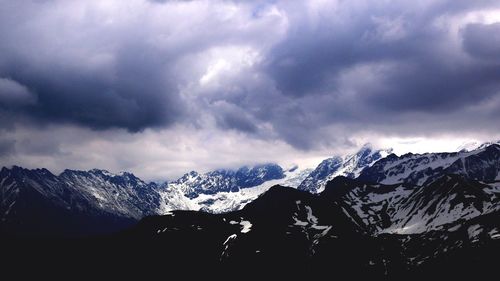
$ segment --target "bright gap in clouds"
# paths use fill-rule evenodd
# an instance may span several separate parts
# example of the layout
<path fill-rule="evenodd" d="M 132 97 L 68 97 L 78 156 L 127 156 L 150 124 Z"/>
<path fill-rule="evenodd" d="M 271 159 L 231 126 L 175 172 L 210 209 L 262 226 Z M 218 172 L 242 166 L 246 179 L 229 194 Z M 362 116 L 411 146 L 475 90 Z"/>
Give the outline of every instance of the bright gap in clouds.
<path fill-rule="evenodd" d="M 475 143 L 479 143 L 486 142 L 485 140 L 481 140 L 468 138 L 443 137 L 441 138 L 393 138 L 381 139 L 379 142 L 382 147 L 388 147 L 392 148 L 394 153 L 400 155 L 407 153 L 416 153 L 423 154 L 421 153 L 444 152 L 455 152 L 460 147 L 467 144 Z"/>
<path fill-rule="evenodd" d="M 202 60 L 206 62 L 206 70 L 198 82 L 203 86 L 207 86 L 207 84 L 213 83 L 218 86 L 218 79 L 230 78 L 231 75 L 237 75 L 239 72 L 251 67 L 259 60 L 259 53 L 250 47 L 244 46 L 228 46 L 226 47 L 220 47 L 214 48 L 201 55 Z"/>

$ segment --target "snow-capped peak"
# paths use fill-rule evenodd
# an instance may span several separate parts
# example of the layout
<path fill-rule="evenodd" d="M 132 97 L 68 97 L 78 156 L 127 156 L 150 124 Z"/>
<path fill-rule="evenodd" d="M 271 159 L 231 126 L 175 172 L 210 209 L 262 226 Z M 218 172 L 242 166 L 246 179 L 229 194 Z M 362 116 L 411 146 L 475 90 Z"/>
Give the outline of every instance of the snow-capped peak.
<path fill-rule="evenodd" d="M 421 186 L 431 182 L 444 173 L 465 175 L 469 178 L 484 181 L 494 181 L 498 174 L 500 168 L 498 144 L 485 144 L 472 151 L 467 151 L 463 150 L 459 152 L 449 153 L 436 153 L 414 154 L 409 153 L 401 156 L 392 156 L 382 159 L 368 168 L 364 169 L 360 175 L 359 179 L 369 182 L 386 184 L 409 183 L 415 184 Z M 487 166 L 491 167 L 487 171 L 483 168 Z"/>
<path fill-rule="evenodd" d="M 500 144 L 500 140 L 496 140 L 498 141 L 492 141 L 484 142 L 474 141 L 466 142 L 459 146 L 456 150 L 458 152 L 470 152 L 479 149 L 483 149 L 493 144 Z"/>
<path fill-rule="evenodd" d="M 178 180 L 170 183 L 162 191 L 163 202 L 162 209 L 166 212 L 173 210 L 201 210 L 213 213 L 220 213 L 242 209 L 248 203 L 255 199 L 274 185 L 280 185 L 292 187 L 297 187 L 310 172 L 310 169 L 303 169 L 296 165 L 291 166 L 284 171 L 281 167 L 275 164 L 266 164 L 252 167 L 243 167 L 233 171 L 227 170 L 218 170 L 204 174 L 200 174 L 193 172 L 185 175 Z"/>
<path fill-rule="evenodd" d="M 357 178 L 364 169 L 372 165 L 377 161 L 387 156 L 392 153 L 392 149 L 384 149 L 378 150 L 373 148 L 372 144 L 368 143 L 359 148 L 361 149 L 353 154 L 349 154 L 342 157 L 336 156 L 326 159 L 319 164 L 316 168 L 298 187 L 301 190 L 305 190 L 314 193 L 319 193 L 323 191 L 328 181 L 338 176 L 345 176 L 351 178 Z"/>

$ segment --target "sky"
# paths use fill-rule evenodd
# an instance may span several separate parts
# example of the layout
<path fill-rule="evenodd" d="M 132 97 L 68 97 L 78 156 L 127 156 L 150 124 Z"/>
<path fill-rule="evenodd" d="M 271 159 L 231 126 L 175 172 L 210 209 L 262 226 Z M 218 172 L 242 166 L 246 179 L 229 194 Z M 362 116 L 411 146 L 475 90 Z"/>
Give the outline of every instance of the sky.
<path fill-rule="evenodd" d="M 377 147 L 393 147 L 396 153 L 436 151 L 451 151 L 464 142 L 500 140 L 500 2 L 476 0 L 371 1 L 367 0 L 249 1 L 71 0 L 0 0 L 0 166 L 18 165 L 29 168 L 44 167 L 56 173 L 66 169 L 105 169 L 112 172 L 129 171 L 147 180 L 172 180 L 191 170 L 203 172 L 215 169 L 274 162 L 286 167 L 296 163 L 303 167 L 313 166 L 328 156 L 352 152 L 368 141 Z"/>

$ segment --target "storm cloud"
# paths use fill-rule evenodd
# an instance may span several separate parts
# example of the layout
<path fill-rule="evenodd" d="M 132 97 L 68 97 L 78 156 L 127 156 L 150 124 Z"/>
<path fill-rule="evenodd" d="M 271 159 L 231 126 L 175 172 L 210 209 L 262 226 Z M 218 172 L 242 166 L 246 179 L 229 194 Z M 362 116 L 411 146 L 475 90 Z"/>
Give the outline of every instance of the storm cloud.
<path fill-rule="evenodd" d="M 127 143 L 126 139 L 152 138 L 152 134 L 170 137 L 188 132 L 200 147 L 209 140 L 241 139 L 262 147 L 277 145 L 302 154 L 358 145 L 358 140 L 394 137 L 476 136 L 480 138 L 495 138 L 500 128 L 500 5 L 498 1 L 435 0 L 413 1 L 207 1 L 161 1 L 157 0 L 105 1 L 14 1 L 0 0 L 0 156 L 6 164 L 44 155 L 70 159 L 68 137 L 52 136 L 61 140 L 54 144 L 38 144 L 29 138 L 28 132 L 57 127 L 60 134 L 67 129 L 84 135 L 87 145 L 114 132 L 128 136 L 114 141 Z M 112 167 L 134 168 L 133 161 L 148 161 L 133 155 Z M 178 167 L 184 167 L 195 160 L 178 158 Z M 217 165 L 231 157 L 243 157 L 240 162 L 249 161 L 241 155 L 232 154 L 220 160 Z"/>

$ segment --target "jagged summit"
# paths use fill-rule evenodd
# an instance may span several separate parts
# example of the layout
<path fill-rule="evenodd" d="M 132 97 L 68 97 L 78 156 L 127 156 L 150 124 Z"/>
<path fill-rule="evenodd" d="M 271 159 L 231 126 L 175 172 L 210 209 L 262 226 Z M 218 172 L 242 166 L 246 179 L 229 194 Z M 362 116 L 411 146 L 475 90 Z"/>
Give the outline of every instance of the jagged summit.
<path fill-rule="evenodd" d="M 392 149 L 374 149 L 370 143 L 367 143 L 360 148 L 360 150 L 353 154 L 347 155 L 343 157 L 335 156 L 322 161 L 310 175 L 299 185 L 298 189 L 315 193 L 319 193 L 323 191 L 328 181 L 338 176 L 344 176 L 352 178 L 357 178 L 365 168 L 370 166 L 380 159 L 381 159 L 392 153 Z"/>
<path fill-rule="evenodd" d="M 200 174 L 194 171 L 186 174 L 179 179 L 170 183 L 168 187 L 170 189 L 176 188 L 181 190 L 188 198 L 192 199 L 204 194 L 214 194 L 222 192 L 237 192 L 241 189 L 248 188 L 260 185 L 269 180 L 281 179 L 285 177 L 283 169 L 279 166 L 275 164 L 265 164 L 252 167 L 245 166 L 235 170 L 220 169 L 210 172 L 204 174 Z"/>
<path fill-rule="evenodd" d="M 25 231 L 23 225 L 38 225 L 42 222 L 57 229 L 63 228 L 67 224 L 68 231 L 72 229 L 79 229 L 84 233 L 100 232 L 100 227 L 90 227 L 85 225 L 93 221 L 97 224 L 103 221 L 114 221 L 121 225 L 128 222 L 137 220 L 148 215 L 157 214 L 160 206 L 160 195 L 155 191 L 156 185 L 146 183 L 131 174 L 121 176 L 109 174 L 100 170 L 80 171 L 66 170 L 57 176 L 46 169 L 26 169 L 16 166 L 10 169 L 4 167 L 0 173 L 1 191 L 1 219 L 3 223 L 10 225 L 13 231 Z M 48 226 L 47 229 L 41 229 L 31 230 L 34 234 L 52 230 Z M 67 220 L 74 221 L 69 225 Z"/>
<path fill-rule="evenodd" d="M 222 213 L 241 209 L 247 204 L 255 199 L 274 185 L 280 185 L 296 188 L 310 172 L 310 169 L 303 169 L 297 165 L 284 169 L 278 165 L 273 163 L 250 166 L 245 166 L 233 170 L 221 169 L 203 174 L 195 172 L 191 172 L 184 175 L 179 180 L 170 182 L 164 185 L 163 191 L 161 192 L 164 203 L 162 209 L 166 211 L 179 210 L 199 210 L 212 213 Z"/>
<path fill-rule="evenodd" d="M 392 156 L 384 158 L 363 170 L 358 179 L 374 183 L 393 184 L 405 182 L 420 185 L 428 184 L 444 173 L 453 174 L 463 174 L 472 179 L 480 180 L 490 182 L 500 179 L 499 173 L 500 169 L 500 146 L 497 144 L 493 144 L 471 151 L 466 151 L 446 153 L 407 154 L 400 156 Z"/>
<path fill-rule="evenodd" d="M 493 141 L 481 142 L 477 141 L 467 142 L 457 147 L 456 151 L 461 152 L 468 152 L 479 149 L 482 149 L 493 144 L 500 144 L 500 140 L 496 140 L 498 141 Z"/>

